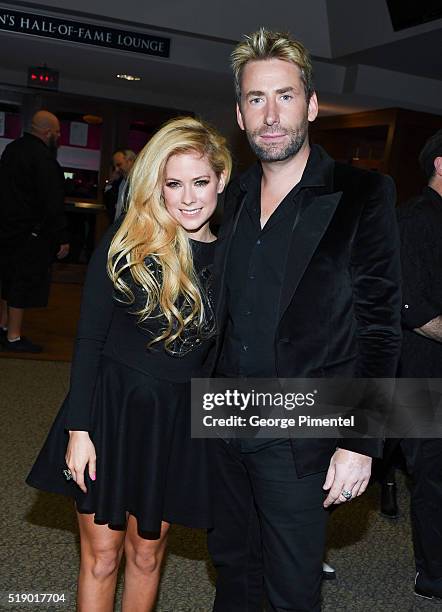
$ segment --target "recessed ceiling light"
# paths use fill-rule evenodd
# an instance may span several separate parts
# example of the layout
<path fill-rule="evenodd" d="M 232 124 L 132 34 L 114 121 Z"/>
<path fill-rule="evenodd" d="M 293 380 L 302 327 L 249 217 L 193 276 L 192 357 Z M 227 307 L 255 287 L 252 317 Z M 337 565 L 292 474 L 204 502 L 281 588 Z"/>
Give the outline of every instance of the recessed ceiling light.
<path fill-rule="evenodd" d="M 140 81 L 141 79 L 141 77 L 133 75 L 127 74 L 117 74 L 116 76 L 117 78 L 129 81 Z"/>

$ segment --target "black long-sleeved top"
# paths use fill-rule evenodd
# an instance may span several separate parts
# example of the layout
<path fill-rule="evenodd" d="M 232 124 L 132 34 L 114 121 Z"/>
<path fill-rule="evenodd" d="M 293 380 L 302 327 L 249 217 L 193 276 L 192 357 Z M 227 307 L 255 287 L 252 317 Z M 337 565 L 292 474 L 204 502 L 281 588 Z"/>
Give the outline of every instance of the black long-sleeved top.
<path fill-rule="evenodd" d="M 7 145 L 0 160 L 0 244 L 5 250 L 26 241 L 32 231 L 37 231 L 56 244 L 68 243 L 67 223 L 64 211 L 64 178 L 62 170 L 53 152 L 41 139 L 29 133 L 25 133 L 22 137 Z"/>
<path fill-rule="evenodd" d="M 433 319 L 442 314 L 442 197 L 430 187 L 425 187 L 421 195 L 399 207 L 398 213 L 401 243 L 401 255 L 403 290 L 402 322 L 404 331 L 402 349 L 398 373 L 403 377 L 442 377 L 442 343 L 418 334 L 412 330 L 421 327 Z"/>
<path fill-rule="evenodd" d="M 125 297 L 116 293 L 112 282 L 107 273 L 106 267 L 109 247 L 118 224 L 114 224 L 108 231 L 93 255 L 89 264 L 84 289 L 71 372 L 71 379 L 65 428 L 71 430 L 90 430 L 90 413 L 102 354 L 120 362 L 126 366 L 157 378 L 175 382 L 188 382 L 193 375 L 197 375 L 210 347 L 210 340 L 191 333 L 186 341 L 191 347 L 182 357 L 169 354 L 160 343 L 149 350 L 148 344 L 162 327 L 161 318 L 151 318 L 142 324 L 138 324 L 138 316 L 133 313 L 143 300 L 143 289 L 132 284 L 131 288 L 135 296 L 135 304 L 129 305 L 121 303 L 120 299 Z M 210 291 L 210 268 L 213 260 L 214 244 L 191 241 L 195 268 L 200 280 L 203 290 Z"/>

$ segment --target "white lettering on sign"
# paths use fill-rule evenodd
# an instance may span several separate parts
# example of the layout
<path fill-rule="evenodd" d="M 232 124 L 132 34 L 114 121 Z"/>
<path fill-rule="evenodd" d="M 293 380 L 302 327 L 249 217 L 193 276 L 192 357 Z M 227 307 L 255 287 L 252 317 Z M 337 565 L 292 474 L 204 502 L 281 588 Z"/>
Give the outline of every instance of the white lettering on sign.
<path fill-rule="evenodd" d="M 96 26 L 90 24 L 39 15 L 18 11 L 4 11 L 0 10 L 0 30 L 10 30 L 26 34 L 44 36 L 57 39 L 78 41 L 83 43 L 114 48 L 166 57 L 169 56 L 170 39 L 147 35 L 142 33 L 122 31 L 111 28 Z"/>
<path fill-rule="evenodd" d="M 137 49 L 145 49 L 151 51 L 164 53 L 164 43 L 159 41 L 142 38 L 131 35 L 125 35 L 119 34 L 117 38 L 117 43 L 123 47 L 127 47 Z"/>
<path fill-rule="evenodd" d="M 5 25 L 12 27 L 15 25 L 15 16 L 8 13 L 2 13 L 4 14 L 0 14 L 0 24 Z"/>

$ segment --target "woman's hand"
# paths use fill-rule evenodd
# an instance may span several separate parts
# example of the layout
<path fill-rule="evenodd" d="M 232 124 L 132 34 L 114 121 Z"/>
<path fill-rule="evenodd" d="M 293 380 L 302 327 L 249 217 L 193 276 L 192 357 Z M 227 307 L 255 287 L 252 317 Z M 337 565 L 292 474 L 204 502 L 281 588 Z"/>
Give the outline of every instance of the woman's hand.
<path fill-rule="evenodd" d="M 96 478 L 96 457 L 95 448 L 91 440 L 87 431 L 69 431 L 70 437 L 65 457 L 66 463 L 71 472 L 76 483 L 84 493 L 88 493 L 84 480 L 84 472 L 87 464 L 90 478 L 94 481 Z"/>

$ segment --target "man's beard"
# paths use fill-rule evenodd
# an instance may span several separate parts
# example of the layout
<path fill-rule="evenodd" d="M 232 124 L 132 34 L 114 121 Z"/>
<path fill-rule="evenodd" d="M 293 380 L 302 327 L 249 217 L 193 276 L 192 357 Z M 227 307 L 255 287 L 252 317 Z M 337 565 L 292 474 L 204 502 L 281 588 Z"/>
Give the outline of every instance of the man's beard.
<path fill-rule="evenodd" d="M 51 151 L 51 152 L 55 154 L 56 153 L 59 146 L 59 141 L 58 137 L 54 136 L 55 135 L 50 135 L 47 145 Z"/>
<path fill-rule="evenodd" d="M 308 120 L 306 117 L 297 128 L 291 129 L 285 129 L 278 125 L 275 129 L 271 127 L 267 127 L 251 132 L 246 130 L 246 134 L 250 145 L 253 151 L 260 161 L 265 162 L 270 162 L 283 161 L 296 155 L 301 149 L 308 136 Z M 257 140 L 262 134 L 283 133 L 289 136 L 289 141 L 285 144 L 270 143 L 266 146 L 262 146 L 257 143 Z"/>

